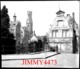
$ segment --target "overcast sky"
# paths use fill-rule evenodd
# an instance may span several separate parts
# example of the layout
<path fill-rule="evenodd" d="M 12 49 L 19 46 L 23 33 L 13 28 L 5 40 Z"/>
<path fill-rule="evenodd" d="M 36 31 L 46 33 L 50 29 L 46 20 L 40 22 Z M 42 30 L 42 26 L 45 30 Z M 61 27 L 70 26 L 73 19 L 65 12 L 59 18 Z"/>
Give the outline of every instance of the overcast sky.
<path fill-rule="evenodd" d="M 48 33 L 50 24 L 52 24 L 53 23 L 56 16 L 56 12 L 60 9 L 59 8 L 63 11 L 65 11 L 65 15 L 68 14 L 70 14 L 72 17 L 72 12 L 76 13 L 75 14 L 75 19 L 78 24 L 79 24 L 79 1 L 4 1 L 2 2 L 1 3 L 1 7 L 2 9 L 3 5 L 7 5 L 5 6 L 7 7 L 9 12 L 8 13 L 10 17 L 10 20 L 13 21 L 13 17 L 14 13 L 16 13 L 17 19 L 18 20 L 20 21 L 22 26 L 25 26 L 26 25 L 27 15 L 27 11 L 32 11 L 33 26 L 33 30 L 35 30 L 36 35 L 45 35 L 47 31 Z"/>

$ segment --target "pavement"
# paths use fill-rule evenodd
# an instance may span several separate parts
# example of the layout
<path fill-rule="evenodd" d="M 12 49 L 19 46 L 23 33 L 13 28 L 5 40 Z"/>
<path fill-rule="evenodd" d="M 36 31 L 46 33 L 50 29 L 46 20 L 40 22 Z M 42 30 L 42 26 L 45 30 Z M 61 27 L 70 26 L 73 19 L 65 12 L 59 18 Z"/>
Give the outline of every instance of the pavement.
<path fill-rule="evenodd" d="M 18 54 L 6 55 L 1 55 L 1 57 L 3 61 L 8 60 L 14 60 L 27 59 L 40 59 L 47 58 L 54 55 L 57 55 L 57 52 L 39 52 L 41 53 L 37 53 L 33 54 L 35 53 L 27 54 Z"/>
<path fill-rule="evenodd" d="M 79 52 L 78 54 L 66 53 L 60 53 L 62 54 L 52 55 L 51 57 L 40 59 L 31 59 L 33 60 L 41 60 L 45 61 L 46 60 L 47 61 L 52 60 L 56 60 L 56 64 L 43 64 L 45 63 L 41 64 L 26 64 L 22 65 L 22 61 L 24 61 L 22 59 L 18 60 L 10 60 L 4 61 L 6 60 L 3 61 L 2 59 L 2 65 L 0 66 L 5 67 L 9 67 L 7 68 L 11 67 L 16 68 L 14 67 L 19 68 L 79 68 Z M 41 56 L 44 57 L 42 55 L 38 54 L 35 55 L 37 56 Z M 50 54 L 51 52 L 47 53 Z M 29 60 L 30 60 L 30 59 L 26 59 Z M 52 52 L 52 53 L 53 53 L 54 52 Z"/>
<path fill-rule="evenodd" d="M 49 58 L 46 60 L 52 59 L 56 59 L 57 60 L 57 64 L 55 65 L 48 65 L 44 67 L 58 68 L 79 68 L 79 52 L 78 54 L 66 53 L 62 53 L 60 54 L 59 54 L 55 56 Z"/>

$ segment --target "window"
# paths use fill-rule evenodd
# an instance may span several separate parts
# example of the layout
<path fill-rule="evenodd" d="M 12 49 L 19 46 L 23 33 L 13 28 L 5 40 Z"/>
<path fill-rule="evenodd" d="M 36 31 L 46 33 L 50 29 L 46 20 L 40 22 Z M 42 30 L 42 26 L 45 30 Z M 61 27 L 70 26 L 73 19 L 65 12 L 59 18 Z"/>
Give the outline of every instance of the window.
<path fill-rule="evenodd" d="M 57 34 L 58 30 L 55 30 L 55 37 L 57 37 Z"/>
<path fill-rule="evenodd" d="M 57 37 L 57 34 L 58 30 L 54 30 L 53 32 L 52 30 L 52 37 Z"/>
<path fill-rule="evenodd" d="M 62 37 L 66 37 L 65 34 L 66 36 L 66 31 L 64 30 L 62 30 Z"/>
<path fill-rule="evenodd" d="M 66 32 L 65 36 L 67 37 L 68 31 L 69 30 L 65 30 Z"/>
<path fill-rule="evenodd" d="M 67 37 L 68 31 L 69 30 L 62 30 L 62 37 Z"/>
<path fill-rule="evenodd" d="M 55 31 L 52 31 L 52 37 L 55 37 Z"/>
<path fill-rule="evenodd" d="M 64 20 L 59 20 L 56 22 L 62 22 Z"/>

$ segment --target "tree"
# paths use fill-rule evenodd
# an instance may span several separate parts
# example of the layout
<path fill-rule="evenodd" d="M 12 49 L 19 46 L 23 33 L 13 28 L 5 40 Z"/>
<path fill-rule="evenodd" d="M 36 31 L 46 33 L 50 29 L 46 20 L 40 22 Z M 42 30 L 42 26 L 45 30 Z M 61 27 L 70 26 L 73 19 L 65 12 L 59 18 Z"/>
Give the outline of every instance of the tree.
<path fill-rule="evenodd" d="M 10 33 L 10 31 L 9 31 L 9 26 L 11 25 L 9 24 L 10 19 L 8 14 L 8 9 L 6 8 L 6 6 L 3 6 L 2 10 L 0 11 L 1 12 L 1 47 L 2 47 L 2 54 L 9 54 L 10 53 L 12 54 L 12 52 L 10 52 L 10 49 L 11 51 L 14 51 L 12 50 L 14 46 L 13 46 L 15 44 L 14 35 Z M 12 46 L 11 45 L 12 45 Z M 11 47 L 12 47 L 12 48 Z"/>
<path fill-rule="evenodd" d="M 73 29 L 73 53 L 76 53 L 78 51 L 77 46 L 77 38 L 75 29 Z"/>
<path fill-rule="evenodd" d="M 73 19 L 72 23 L 73 21 L 72 27 L 73 25 L 73 42 L 72 40 L 73 44 L 73 53 L 76 53 L 78 51 L 77 46 L 77 39 L 75 27 L 75 23 L 76 23 L 73 15 Z M 73 14 L 74 16 L 74 13 Z"/>
<path fill-rule="evenodd" d="M 73 53 L 76 53 L 78 51 L 77 46 L 77 40 L 76 29 L 75 31 L 76 28 L 75 27 L 76 23 L 74 18 L 74 14 L 73 13 L 73 18 L 71 17 L 68 22 L 70 27 L 71 25 L 73 29 L 73 38 L 72 42 L 73 46 Z"/>
<path fill-rule="evenodd" d="M 27 53 L 28 53 L 28 44 L 29 36 L 29 32 L 25 27 L 24 32 L 24 36 L 22 40 L 22 41 L 24 48 L 24 52 Z"/>
<path fill-rule="evenodd" d="M 36 46 L 40 49 L 38 50 L 41 51 L 43 46 L 43 43 L 41 39 L 38 39 L 38 46 Z"/>
<path fill-rule="evenodd" d="M 21 51 L 21 23 L 19 21 L 16 27 L 16 53 L 20 53 Z"/>
<path fill-rule="evenodd" d="M 3 9 L 1 11 L 1 37 L 4 38 L 2 37 L 7 38 L 8 38 L 9 30 L 8 31 L 9 27 L 9 23 L 10 19 L 8 14 L 8 10 L 5 5 L 4 7 L 3 5 Z"/>
<path fill-rule="evenodd" d="M 45 37 L 44 35 L 43 39 L 43 43 L 46 44 L 48 40 L 46 35 Z"/>
<path fill-rule="evenodd" d="M 16 27 L 16 46 L 19 46 L 20 45 L 21 37 L 21 23 L 19 21 Z"/>
<path fill-rule="evenodd" d="M 44 50 L 48 48 L 48 40 L 47 36 L 44 36 L 43 39 L 43 48 Z"/>

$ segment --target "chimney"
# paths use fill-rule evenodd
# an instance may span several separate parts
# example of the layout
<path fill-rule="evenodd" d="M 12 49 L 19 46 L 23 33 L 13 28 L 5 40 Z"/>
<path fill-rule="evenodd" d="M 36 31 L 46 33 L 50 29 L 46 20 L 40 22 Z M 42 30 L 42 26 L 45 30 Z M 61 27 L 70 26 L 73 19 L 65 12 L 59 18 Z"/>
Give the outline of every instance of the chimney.
<path fill-rule="evenodd" d="M 27 11 L 28 14 L 32 14 L 32 11 Z"/>
<path fill-rule="evenodd" d="M 73 19 L 75 19 L 75 13 L 74 12 L 72 13 Z"/>
<path fill-rule="evenodd" d="M 75 20 L 75 15 L 73 11 L 72 15 L 73 19 L 73 29 L 75 26 L 74 27 Z"/>
<path fill-rule="evenodd" d="M 67 16 L 70 16 L 70 14 L 67 14 Z"/>
<path fill-rule="evenodd" d="M 16 14 L 14 12 L 13 20 L 14 18 L 14 22 L 16 22 Z"/>
<path fill-rule="evenodd" d="M 35 31 L 33 33 L 34 36 L 36 36 Z"/>
<path fill-rule="evenodd" d="M 31 18 L 32 18 L 32 11 L 27 11 L 28 17 Z"/>

